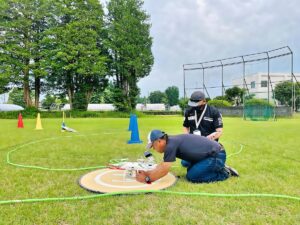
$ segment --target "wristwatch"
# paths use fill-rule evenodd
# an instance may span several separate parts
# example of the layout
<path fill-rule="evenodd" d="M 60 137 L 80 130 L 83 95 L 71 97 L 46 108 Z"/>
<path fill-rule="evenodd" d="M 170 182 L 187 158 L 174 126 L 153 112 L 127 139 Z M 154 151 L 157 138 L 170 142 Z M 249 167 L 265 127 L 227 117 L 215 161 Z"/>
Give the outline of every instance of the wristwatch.
<path fill-rule="evenodd" d="M 145 182 L 149 184 L 151 183 L 151 180 L 149 176 L 146 176 L 145 178 Z"/>

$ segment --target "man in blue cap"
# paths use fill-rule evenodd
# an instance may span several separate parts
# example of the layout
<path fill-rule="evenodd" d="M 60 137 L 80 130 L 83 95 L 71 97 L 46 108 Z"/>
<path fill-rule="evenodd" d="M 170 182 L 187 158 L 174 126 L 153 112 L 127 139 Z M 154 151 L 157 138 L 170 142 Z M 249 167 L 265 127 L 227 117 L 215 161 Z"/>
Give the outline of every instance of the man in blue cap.
<path fill-rule="evenodd" d="M 182 134 L 173 136 L 169 136 L 165 133 L 159 130 L 152 130 L 148 136 L 148 142 L 147 149 L 152 148 L 156 151 L 164 154 L 163 162 L 161 162 L 153 171 L 138 171 L 136 178 L 137 181 L 148 183 L 157 180 L 166 175 L 169 171 L 173 162 L 175 162 L 177 158 L 190 162 L 190 165 L 187 169 L 187 173 L 186 177 L 188 181 L 195 183 L 221 181 L 226 179 L 231 176 L 239 176 L 237 171 L 229 167 L 225 167 L 226 153 L 223 147 L 217 142 L 198 135 L 188 134 Z"/>

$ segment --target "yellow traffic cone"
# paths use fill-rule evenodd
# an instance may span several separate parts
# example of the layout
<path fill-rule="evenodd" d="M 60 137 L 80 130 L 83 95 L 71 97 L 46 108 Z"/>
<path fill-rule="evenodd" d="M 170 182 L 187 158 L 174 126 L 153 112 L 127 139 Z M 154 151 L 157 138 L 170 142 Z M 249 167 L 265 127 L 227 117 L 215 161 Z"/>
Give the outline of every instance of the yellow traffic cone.
<path fill-rule="evenodd" d="M 40 115 L 40 113 L 38 113 L 37 118 L 36 124 L 36 128 L 34 129 L 38 130 L 42 130 L 43 129 L 42 126 Z"/>

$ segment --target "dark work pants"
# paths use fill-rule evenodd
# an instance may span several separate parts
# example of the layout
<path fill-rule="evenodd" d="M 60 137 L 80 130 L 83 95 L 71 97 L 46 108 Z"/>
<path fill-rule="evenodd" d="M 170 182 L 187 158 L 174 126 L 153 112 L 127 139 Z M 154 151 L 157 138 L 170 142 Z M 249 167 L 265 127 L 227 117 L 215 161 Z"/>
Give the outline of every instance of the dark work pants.
<path fill-rule="evenodd" d="M 209 182 L 221 181 L 227 179 L 229 176 L 228 172 L 224 169 L 226 158 L 226 152 L 224 151 L 220 151 L 220 152 L 215 155 L 217 156 L 206 158 L 198 162 L 193 164 L 187 161 L 182 160 L 181 162 L 182 166 L 187 167 L 187 174 L 186 176 L 187 180 L 194 183 Z"/>

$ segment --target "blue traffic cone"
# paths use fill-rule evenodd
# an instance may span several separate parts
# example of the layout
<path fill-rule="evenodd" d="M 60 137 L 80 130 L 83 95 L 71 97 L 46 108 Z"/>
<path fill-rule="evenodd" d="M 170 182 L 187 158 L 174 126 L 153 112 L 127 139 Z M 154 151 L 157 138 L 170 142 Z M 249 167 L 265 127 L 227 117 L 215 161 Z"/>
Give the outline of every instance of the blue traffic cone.
<path fill-rule="evenodd" d="M 134 116 L 134 114 L 130 114 L 130 118 L 129 123 L 128 131 L 131 131 L 132 129 L 132 123 L 133 125 L 132 121 Z"/>
<path fill-rule="evenodd" d="M 127 143 L 129 144 L 142 143 L 142 142 L 139 137 L 138 125 L 137 121 L 137 117 L 136 115 L 132 115 L 132 118 L 130 122 L 132 123 L 130 123 L 131 135 L 131 141 L 130 139 Z"/>

